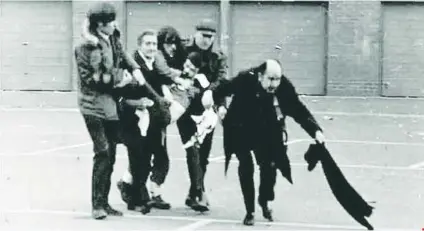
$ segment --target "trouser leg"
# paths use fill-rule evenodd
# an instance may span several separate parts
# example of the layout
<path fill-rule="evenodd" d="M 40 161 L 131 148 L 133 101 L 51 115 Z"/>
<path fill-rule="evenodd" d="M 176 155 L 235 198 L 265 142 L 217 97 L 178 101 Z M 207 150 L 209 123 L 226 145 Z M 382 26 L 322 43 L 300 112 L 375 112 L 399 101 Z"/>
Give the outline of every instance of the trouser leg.
<path fill-rule="evenodd" d="M 199 148 L 195 146 L 190 146 L 192 147 L 186 148 L 186 161 L 190 180 L 190 184 L 189 197 L 194 198 L 201 191 L 202 187 L 202 179 L 203 175 L 201 166 L 200 161 L 200 152 Z M 184 144 L 188 142 L 196 131 L 196 125 L 193 121 L 188 114 L 184 114 L 177 122 L 177 124 L 179 131 L 182 143 Z"/>
<path fill-rule="evenodd" d="M 159 186 L 163 184 L 164 183 L 169 172 L 169 163 L 170 165 L 169 156 L 167 151 L 166 138 L 166 130 L 162 129 L 158 131 L 155 131 L 155 133 L 158 133 L 156 138 L 154 139 L 157 139 L 156 144 L 153 151 L 153 164 L 151 177 L 151 181 L 155 183 Z"/>
<path fill-rule="evenodd" d="M 252 156 L 249 151 L 242 152 L 236 153 L 236 155 L 239 161 L 238 174 L 244 201 L 245 207 L 247 213 L 255 213 L 255 197 L 254 174 L 254 165 Z"/>
<path fill-rule="evenodd" d="M 111 125 L 106 123 L 109 121 L 93 116 L 87 115 L 83 115 L 88 131 L 93 142 L 93 147 L 94 155 L 93 159 L 92 182 L 92 205 L 93 209 L 103 209 L 108 203 L 108 196 L 110 189 L 110 178 L 113 171 L 113 166 L 115 162 L 116 148 L 116 142 L 114 142 L 112 134 L 114 131 Z"/>
<path fill-rule="evenodd" d="M 207 169 L 207 167 L 209 163 L 209 158 L 211 150 L 212 145 L 213 135 L 214 131 L 210 132 L 212 133 L 207 134 L 203 142 L 200 147 L 199 154 L 199 158 L 201 170 L 202 170 L 201 175 L 201 186 L 203 191 L 205 191 L 205 177 Z"/>

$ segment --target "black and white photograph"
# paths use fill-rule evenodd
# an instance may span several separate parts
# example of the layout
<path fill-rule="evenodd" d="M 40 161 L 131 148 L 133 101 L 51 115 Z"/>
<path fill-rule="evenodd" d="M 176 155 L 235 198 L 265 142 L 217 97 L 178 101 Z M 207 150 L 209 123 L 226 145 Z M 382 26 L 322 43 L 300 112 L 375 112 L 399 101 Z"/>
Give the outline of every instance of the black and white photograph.
<path fill-rule="evenodd" d="M 149 230 L 404 230 L 424 231 L 424 99 L 424 1 L 335 0 L 74 0 L 0 0 L 0 230 L 144 231 Z"/>

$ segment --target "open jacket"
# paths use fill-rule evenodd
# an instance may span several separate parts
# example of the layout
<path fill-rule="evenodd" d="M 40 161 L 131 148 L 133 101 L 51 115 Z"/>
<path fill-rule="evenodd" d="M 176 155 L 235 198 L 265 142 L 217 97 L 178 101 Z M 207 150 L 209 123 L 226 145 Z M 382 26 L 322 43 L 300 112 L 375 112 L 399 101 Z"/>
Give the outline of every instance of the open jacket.
<path fill-rule="evenodd" d="M 253 68 L 248 70 L 240 72 L 237 76 L 220 84 L 213 92 L 214 99 L 218 99 L 227 96 L 233 96 L 233 98 L 223 123 L 224 129 L 224 148 L 226 156 L 226 169 L 232 153 L 255 149 L 259 145 L 274 145 L 269 141 L 276 142 L 283 142 L 283 131 L 285 128 L 285 116 L 291 116 L 313 139 L 316 131 L 321 129 L 312 114 L 300 100 L 292 83 L 284 76 L 282 76 L 281 85 L 276 89 L 275 95 L 284 118 L 278 122 L 272 101 L 266 101 L 265 106 L 261 96 L 264 91 L 259 83 L 257 71 Z M 281 163 L 281 166 L 289 167 L 288 158 L 285 163 Z M 286 176 L 291 175 L 287 171 Z M 284 152 L 280 155 L 286 155 Z"/>
<path fill-rule="evenodd" d="M 117 103 L 116 101 L 120 91 L 115 88 L 115 84 L 121 80 L 125 69 L 131 72 L 139 67 L 129 55 L 124 52 L 120 39 L 119 31 L 116 30 L 114 34 L 110 36 L 109 42 L 99 35 L 93 34 L 88 35 L 83 32 L 83 41 L 75 48 L 74 53 L 76 60 L 78 74 L 79 78 L 78 85 L 78 104 L 82 114 L 91 115 L 110 120 L 118 120 Z M 106 84 L 103 80 L 108 75 L 112 80 Z M 113 50 L 111 54 L 105 50 L 110 48 Z"/>

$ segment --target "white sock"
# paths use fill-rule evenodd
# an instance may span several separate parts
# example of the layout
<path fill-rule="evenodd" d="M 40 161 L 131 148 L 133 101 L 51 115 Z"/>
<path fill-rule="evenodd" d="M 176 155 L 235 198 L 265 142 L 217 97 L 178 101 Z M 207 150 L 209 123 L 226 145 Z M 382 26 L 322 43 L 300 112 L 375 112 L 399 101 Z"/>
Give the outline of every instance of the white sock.
<path fill-rule="evenodd" d="M 123 178 L 122 176 L 122 179 L 125 183 L 132 184 L 133 180 L 132 176 L 128 169 L 124 172 Z"/>
<path fill-rule="evenodd" d="M 160 185 L 156 184 L 155 182 L 151 182 L 150 184 L 150 188 L 151 196 L 154 197 L 159 196 L 161 195 L 160 190 L 161 186 L 160 188 Z"/>

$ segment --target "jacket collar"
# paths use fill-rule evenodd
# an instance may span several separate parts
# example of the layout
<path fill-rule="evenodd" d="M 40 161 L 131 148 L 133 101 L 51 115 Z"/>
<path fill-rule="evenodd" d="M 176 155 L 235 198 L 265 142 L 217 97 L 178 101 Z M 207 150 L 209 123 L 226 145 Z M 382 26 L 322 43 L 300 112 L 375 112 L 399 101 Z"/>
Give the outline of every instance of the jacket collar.
<path fill-rule="evenodd" d="M 150 71 L 150 70 L 147 65 L 145 59 L 143 59 L 139 52 L 137 51 L 139 50 L 135 50 L 134 53 L 134 60 L 141 68 L 142 72 L 146 71 Z"/>
<path fill-rule="evenodd" d="M 95 46 L 98 46 L 101 39 L 109 44 L 110 44 L 111 41 L 109 40 L 113 37 L 115 37 L 117 39 L 121 38 L 120 37 L 120 31 L 117 29 L 116 28 L 112 35 L 109 36 L 109 39 L 106 39 L 105 36 L 103 36 L 99 34 L 96 32 L 91 32 L 88 30 L 83 30 L 81 35 L 84 41 L 89 43 Z"/>

